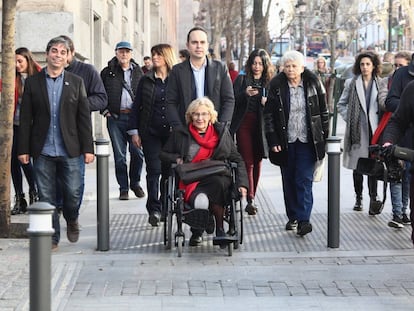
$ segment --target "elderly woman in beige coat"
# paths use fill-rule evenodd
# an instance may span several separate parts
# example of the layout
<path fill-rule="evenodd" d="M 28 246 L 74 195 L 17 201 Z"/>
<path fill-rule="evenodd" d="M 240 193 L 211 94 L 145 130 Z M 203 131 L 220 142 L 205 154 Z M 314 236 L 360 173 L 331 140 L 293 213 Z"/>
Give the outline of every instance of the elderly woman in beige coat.
<path fill-rule="evenodd" d="M 356 171 L 358 159 L 368 157 L 368 149 L 373 134 L 377 128 L 380 116 L 380 109 L 378 101 L 378 97 L 381 63 L 378 55 L 370 51 L 366 51 L 357 55 L 353 69 L 354 77 L 347 80 L 342 94 L 337 105 L 338 111 L 346 123 L 346 128 L 344 140 L 343 166 L 353 170 L 353 177 L 356 200 L 354 207 L 354 211 L 362 211 L 363 175 Z M 369 215 L 374 215 L 379 214 L 382 210 L 382 202 L 377 199 L 377 180 L 372 177 L 368 177 L 368 184 L 370 199 Z"/>

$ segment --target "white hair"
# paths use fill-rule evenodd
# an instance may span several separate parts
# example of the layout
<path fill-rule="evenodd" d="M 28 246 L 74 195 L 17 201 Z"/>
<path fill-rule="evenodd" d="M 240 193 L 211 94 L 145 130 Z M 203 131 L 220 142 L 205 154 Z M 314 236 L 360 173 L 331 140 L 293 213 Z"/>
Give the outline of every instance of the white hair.
<path fill-rule="evenodd" d="M 293 62 L 299 61 L 300 65 L 304 66 L 304 55 L 301 53 L 295 50 L 289 50 L 291 51 L 286 51 L 283 55 L 282 60 L 281 58 L 281 63 L 284 65 L 288 62 L 294 61 Z"/>

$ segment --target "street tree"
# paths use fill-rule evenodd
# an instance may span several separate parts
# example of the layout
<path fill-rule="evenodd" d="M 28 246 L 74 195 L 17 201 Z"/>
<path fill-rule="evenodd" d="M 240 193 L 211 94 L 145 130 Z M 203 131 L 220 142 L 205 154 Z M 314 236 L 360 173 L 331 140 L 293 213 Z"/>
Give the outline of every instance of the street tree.
<path fill-rule="evenodd" d="M 2 0 L 2 67 L 1 71 L 2 81 L 2 89 L 0 101 L 0 182 L 0 237 L 8 237 L 10 229 L 10 200 L 11 152 L 13 129 L 14 98 L 15 68 L 14 44 L 15 38 L 15 21 L 17 0 Z"/>

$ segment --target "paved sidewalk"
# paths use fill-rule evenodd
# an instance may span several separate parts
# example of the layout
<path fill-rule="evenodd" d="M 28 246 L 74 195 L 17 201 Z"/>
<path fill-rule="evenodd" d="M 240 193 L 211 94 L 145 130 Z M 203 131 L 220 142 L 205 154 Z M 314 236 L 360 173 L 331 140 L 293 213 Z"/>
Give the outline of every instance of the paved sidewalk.
<path fill-rule="evenodd" d="M 63 238 L 56 253 L 52 254 L 52 300 L 53 310 L 94 310 L 256 310 L 275 310 L 279 308 L 294 310 L 414 310 L 414 254 L 410 236 L 410 227 L 398 230 L 387 227 L 387 223 L 391 216 L 391 207 L 388 201 L 382 215 L 369 217 L 366 209 L 362 212 L 353 212 L 354 197 L 352 185 L 352 172 L 341 168 L 341 201 L 340 248 L 334 249 L 327 248 L 327 177 L 326 170 L 323 181 L 314 185 L 313 232 L 302 238 L 284 230 L 285 218 L 280 170 L 265 160 L 257 199 L 260 210 L 256 216 L 245 216 L 244 244 L 228 258 L 227 251 L 212 246 L 211 236 L 206 236 L 206 242 L 200 247 L 192 248 L 185 245 L 182 259 L 177 257 L 176 250 L 166 251 L 163 244 L 163 228 L 152 228 L 147 222 L 145 199 L 134 198 L 131 190 L 129 201 L 119 201 L 112 163 L 110 163 L 110 190 L 111 240 L 110 250 L 106 252 L 96 251 L 96 163 L 87 167 L 85 197 L 80 216 L 81 234 L 79 242 L 73 245 Z M 29 310 L 29 240 L 0 239 L 0 311 Z M 27 215 L 13 216 L 13 220 L 27 221 Z M 191 235 L 186 227 L 186 239 Z M 363 202 L 368 206 L 368 195 Z M 62 231 L 67 226 L 62 222 Z"/>

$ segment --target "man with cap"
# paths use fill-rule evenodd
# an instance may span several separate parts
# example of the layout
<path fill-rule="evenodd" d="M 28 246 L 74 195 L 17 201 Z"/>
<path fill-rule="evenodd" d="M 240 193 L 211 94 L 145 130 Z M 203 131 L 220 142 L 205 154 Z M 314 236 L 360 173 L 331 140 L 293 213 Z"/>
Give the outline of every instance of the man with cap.
<path fill-rule="evenodd" d="M 115 56 L 108 62 L 108 66 L 101 71 L 101 76 L 108 98 L 108 106 L 101 112 L 107 119 L 107 126 L 113 148 L 116 178 L 120 188 L 120 200 L 129 200 L 129 188 L 133 191 L 137 197 L 141 198 L 146 195 L 140 185 L 140 180 L 143 162 L 143 151 L 131 143 L 131 136 L 127 134 L 129 116 L 139 81 L 143 75 L 141 68 L 132 58 L 132 47 L 130 43 L 125 41 L 120 41 L 115 48 Z M 130 155 L 130 159 L 129 174 L 128 171 L 126 153 L 127 149 L 128 144 Z"/>

